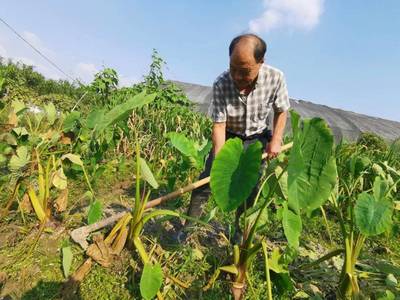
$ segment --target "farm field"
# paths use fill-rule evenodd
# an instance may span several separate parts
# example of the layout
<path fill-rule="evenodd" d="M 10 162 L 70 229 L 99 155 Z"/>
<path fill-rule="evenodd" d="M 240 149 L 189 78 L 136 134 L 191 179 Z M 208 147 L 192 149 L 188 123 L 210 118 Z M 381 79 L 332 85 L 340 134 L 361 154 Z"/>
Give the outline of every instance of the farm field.
<path fill-rule="evenodd" d="M 210 147 L 211 120 L 193 110 L 192 104 L 177 86 L 164 79 L 162 72 L 163 61 L 155 51 L 150 69 L 142 82 L 130 87 L 118 88 L 118 74 L 107 67 L 88 85 L 46 79 L 31 67 L 2 61 L 0 69 L 0 299 L 345 299 L 400 299 L 400 140 L 386 141 L 371 133 L 364 133 L 357 142 L 335 143 L 330 129 L 323 119 L 301 120 L 297 112 L 291 111 L 292 131 L 285 138 L 286 151 L 263 166 L 261 145 L 255 143 L 244 150 L 240 140 L 229 140 L 215 160 L 210 181 L 212 195 L 200 220 L 194 220 L 186 243 L 179 243 L 175 237 L 186 217 L 190 192 L 150 208 L 151 201 L 196 181 Z M 84 237 L 87 245 L 78 244 L 70 237 L 73 230 L 119 213 L 122 217 L 115 222 Z M 233 245 L 235 210 L 245 204 L 240 226 L 243 231 L 243 243 Z M 245 201 L 258 182 L 259 189 L 255 203 L 246 208 Z"/>

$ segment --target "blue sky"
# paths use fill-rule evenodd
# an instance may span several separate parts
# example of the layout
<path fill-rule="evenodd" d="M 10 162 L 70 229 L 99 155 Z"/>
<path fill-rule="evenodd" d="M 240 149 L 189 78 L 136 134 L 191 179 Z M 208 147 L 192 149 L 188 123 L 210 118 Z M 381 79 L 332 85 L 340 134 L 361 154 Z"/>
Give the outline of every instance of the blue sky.
<path fill-rule="evenodd" d="M 396 0 L 375 1 L 371 0 L 288 0 L 186 1 L 180 0 L 160 1 L 64 1 L 19 1 L 3 0 L 0 16 L 69 74 L 88 82 L 92 79 L 93 74 L 104 66 L 115 68 L 121 77 L 121 83 L 125 85 L 140 80 L 148 70 L 152 48 L 156 48 L 168 64 L 165 72 L 166 78 L 207 85 L 211 85 L 215 78 L 228 67 L 228 46 L 231 39 L 236 35 L 250 30 L 259 34 L 268 43 L 267 63 L 281 69 L 286 76 L 291 97 L 379 117 L 400 121 L 400 111 L 398 103 L 400 99 L 400 2 Z M 61 74 L 22 42 L 0 22 L 0 56 L 10 57 L 36 66 L 37 70 L 52 78 L 64 78 Z"/>

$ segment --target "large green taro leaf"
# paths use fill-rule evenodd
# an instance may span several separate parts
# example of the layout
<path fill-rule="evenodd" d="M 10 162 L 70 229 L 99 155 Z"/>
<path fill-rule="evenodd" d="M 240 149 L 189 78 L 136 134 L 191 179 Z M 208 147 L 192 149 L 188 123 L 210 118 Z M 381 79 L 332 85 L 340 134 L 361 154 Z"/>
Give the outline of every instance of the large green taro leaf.
<path fill-rule="evenodd" d="M 217 205 L 224 211 L 231 211 L 239 207 L 249 196 L 257 183 L 259 176 L 259 172 L 261 164 L 261 152 L 262 146 L 259 142 L 249 145 L 247 149 L 243 151 L 243 145 L 240 139 L 237 138 L 233 139 L 229 139 L 217 155 L 212 165 L 210 187 Z"/>
<path fill-rule="evenodd" d="M 355 215 L 356 224 L 361 233 L 367 236 L 371 236 L 380 234 L 386 231 L 391 228 L 392 220 L 393 204 L 388 199 L 384 198 L 376 199 L 371 195 L 365 192 L 359 195 L 354 209 Z"/>
<path fill-rule="evenodd" d="M 309 213 L 323 204 L 329 197 L 336 183 L 337 177 L 336 161 L 332 153 L 333 144 L 334 142 L 332 133 L 325 121 L 319 118 L 308 119 L 303 121 L 303 128 L 298 128 L 298 121 L 295 122 L 294 135 L 294 143 L 290 155 L 288 169 L 288 193 L 289 207 L 297 212 L 302 209 Z M 292 118 L 298 120 L 298 115 L 292 111 Z"/>

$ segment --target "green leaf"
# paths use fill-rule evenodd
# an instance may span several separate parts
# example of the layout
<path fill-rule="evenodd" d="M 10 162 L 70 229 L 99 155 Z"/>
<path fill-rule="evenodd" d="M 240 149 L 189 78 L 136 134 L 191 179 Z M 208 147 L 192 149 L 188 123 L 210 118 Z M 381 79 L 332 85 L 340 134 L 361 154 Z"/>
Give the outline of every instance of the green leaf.
<path fill-rule="evenodd" d="M 224 145 L 214 160 L 211 171 L 210 187 L 218 207 L 225 211 L 231 211 L 237 208 L 247 199 L 258 182 L 261 163 L 261 151 L 262 145 L 258 142 L 251 144 L 244 152 L 242 141 L 237 138 L 233 139 L 229 139 Z"/>
<path fill-rule="evenodd" d="M 302 129 L 294 129 L 296 133 L 289 159 L 288 172 L 288 197 L 289 207 L 298 213 L 301 208 L 310 213 L 324 203 L 329 197 L 336 183 L 337 177 L 336 163 L 332 151 L 334 141 L 332 133 L 325 121 L 319 118 L 304 120 Z"/>
<path fill-rule="evenodd" d="M 12 101 L 11 105 L 14 111 L 18 116 L 19 112 L 21 112 L 26 109 L 26 108 L 25 104 L 21 101 L 17 100 L 13 100 L 15 101 Z"/>
<path fill-rule="evenodd" d="M 12 156 L 9 162 L 9 167 L 12 172 L 15 172 L 26 166 L 30 161 L 30 155 L 28 152 L 28 148 L 25 146 L 19 146 L 16 151 L 16 155 L 12 155 Z"/>
<path fill-rule="evenodd" d="M 309 296 L 306 292 L 302 291 L 300 291 L 296 293 L 293 297 L 293 299 L 310 299 L 310 294 Z"/>
<path fill-rule="evenodd" d="M 93 129 L 97 126 L 103 122 L 105 110 L 103 109 L 99 109 L 101 110 L 94 110 L 90 112 L 86 120 L 86 125 L 89 129 Z"/>
<path fill-rule="evenodd" d="M 387 181 L 382 179 L 382 178 L 377 176 L 374 181 L 373 188 L 373 192 L 374 198 L 378 201 L 384 198 L 388 190 L 388 185 Z"/>
<path fill-rule="evenodd" d="M 67 159 L 71 161 L 73 163 L 82 167 L 83 166 L 83 162 L 80 157 L 81 156 L 74 154 L 70 153 L 68 154 L 64 154 L 61 158 L 61 160 Z"/>
<path fill-rule="evenodd" d="M 302 229 L 302 224 L 301 217 L 289 209 L 287 203 L 284 203 L 283 208 L 282 218 L 282 222 L 284 230 L 284 233 L 287 239 L 290 246 L 296 249 L 299 247 L 299 239 Z"/>
<path fill-rule="evenodd" d="M 225 266 L 218 268 L 223 271 L 231 274 L 238 275 L 239 273 L 238 267 L 234 265 L 227 265 L 229 266 Z"/>
<path fill-rule="evenodd" d="M 17 146 L 17 140 L 14 135 L 8 132 L 5 133 L 1 134 L 0 135 L 0 139 L 8 144 L 8 145 Z"/>
<path fill-rule="evenodd" d="M 202 218 L 204 222 L 208 223 L 213 219 L 214 219 L 218 210 L 218 207 L 214 207 L 210 212 L 203 217 Z"/>
<path fill-rule="evenodd" d="M 0 154 L 0 166 L 4 166 L 6 164 L 7 160 L 7 158 L 2 154 Z"/>
<path fill-rule="evenodd" d="M 73 132 L 78 128 L 80 121 L 81 116 L 80 112 L 74 111 L 72 112 L 70 112 L 65 118 L 63 122 L 63 132 Z"/>
<path fill-rule="evenodd" d="M 188 139 L 184 134 L 175 132 L 171 132 L 167 134 L 167 136 L 170 140 L 173 146 L 177 149 L 183 154 L 188 157 L 196 159 L 197 157 L 197 148 L 196 150 L 194 141 Z"/>
<path fill-rule="evenodd" d="M 354 175 L 357 177 L 361 174 L 361 172 L 365 171 L 367 167 L 371 164 L 371 160 L 368 157 L 364 156 L 360 156 L 362 157 L 357 157 L 355 165 Z"/>
<path fill-rule="evenodd" d="M 91 191 L 87 191 L 83 194 L 82 198 L 85 199 L 89 199 L 87 200 L 92 201 L 94 198 L 94 196 Z"/>
<path fill-rule="evenodd" d="M 66 247 L 62 248 L 62 260 L 63 270 L 65 278 L 67 278 L 69 274 L 72 263 L 73 258 L 73 254 L 69 245 L 68 247 Z"/>
<path fill-rule="evenodd" d="M 386 290 L 384 294 L 380 294 L 377 299 L 378 300 L 395 300 L 396 298 L 394 294 L 389 290 Z"/>
<path fill-rule="evenodd" d="M 272 252 L 271 256 L 268 260 L 270 270 L 274 271 L 276 273 L 288 273 L 288 269 L 286 264 L 283 262 L 283 258 L 281 252 L 280 254 L 279 248 L 274 248 Z"/>
<path fill-rule="evenodd" d="M 263 201 L 258 201 L 257 203 L 246 209 L 245 216 L 248 220 L 249 223 L 253 223 L 256 219 L 259 213 L 261 208 L 266 200 L 264 198 Z M 257 223 L 257 230 L 261 229 L 262 227 L 266 226 L 269 216 L 268 211 L 268 207 L 266 206 L 261 213 Z M 266 186 L 265 184 L 264 187 Z"/>
<path fill-rule="evenodd" d="M 102 205 L 100 201 L 96 200 L 93 202 L 92 202 L 89 208 L 88 217 L 88 224 L 92 224 L 100 220 L 102 215 Z"/>
<path fill-rule="evenodd" d="M 143 158 L 139 157 L 139 159 L 141 175 L 145 181 L 149 183 L 154 189 L 157 189 L 159 186 L 153 174 L 148 166 L 146 162 Z"/>
<path fill-rule="evenodd" d="M 14 128 L 13 131 L 18 137 L 26 135 L 30 135 L 29 134 L 25 127 L 16 127 L 18 128 Z"/>
<path fill-rule="evenodd" d="M 388 274 L 385 280 L 386 285 L 392 287 L 396 287 L 398 284 L 398 282 L 396 278 L 393 274 Z"/>
<path fill-rule="evenodd" d="M 279 183 L 279 191 L 282 197 L 286 199 L 288 198 L 288 188 L 287 184 L 288 180 L 288 174 L 286 170 L 285 173 L 282 167 L 278 165 L 275 169 L 275 177 L 278 178 L 279 178 L 278 185 Z M 284 172 L 283 174 L 281 173 Z"/>
<path fill-rule="evenodd" d="M 140 282 L 140 291 L 143 298 L 147 299 L 151 299 L 156 295 L 160 288 L 162 284 L 163 280 L 163 275 L 162 270 L 160 264 L 156 263 L 155 265 L 151 265 L 150 263 L 146 263 L 144 267 Z"/>
<path fill-rule="evenodd" d="M 371 195 L 365 192 L 359 195 L 354 209 L 355 215 L 356 224 L 361 233 L 367 236 L 371 236 L 380 234 L 390 229 L 392 222 L 392 212 L 393 210 L 392 203 L 386 199 L 381 199 L 378 201 Z"/>
<path fill-rule="evenodd" d="M 203 146 L 205 147 L 200 148 L 197 153 L 197 160 L 196 158 L 197 166 L 200 170 L 201 169 L 204 167 L 205 159 L 206 155 L 209 154 L 212 147 L 212 143 L 213 142 L 209 141 Z"/>
<path fill-rule="evenodd" d="M 102 123 L 98 124 L 97 129 L 97 133 L 100 133 L 106 128 L 113 125 L 119 121 L 129 116 L 134 108 L 141 107 L 151 102 L 155 99 L 156 95 L 155 93 L 147 95 L 145 90 L 129 99 L 121 104 L 116 106 L 107 113 L 105 115 Z"/>
<path fill-rule="evenodd" d="M 286 169 L 285 171 L 281 176 L 281 174 L 284 170 L 281 165 L 277 160 L 275 160 L 270 162 L 267 168 L 266 172 L 266 176 L 270 177 L 269 178 L 263 189 L 262 194 L 266 198 L 271 189 L 275 188 L 274 193 L 279 197 L 285 199 L 287 199 L 288 195 L 287 188 L 287 179 L 288 175 Z M 278 179 L 279 177 L 279 181 L 277 181 Z"/>
<path fill-rule="evenodd" d="M 55 107 L 53 103 L 50 102 L 50 103 L 44 106 L 44 109 L 46 113 L 47 120 L 49 124 L 49 125 L 53 125 L 55 121 L 57 116 L 57 112 Z"/>
<path fill-rule="evenodd" d="M 54 174 L 52 182 L 55 187 L 62 190 L 66 188 L 67 186 L 67 178 L 64 173 L 62 167 L 60 167 Z"/>
<path fill-rule="evenodd" d="M 379 271 L 386 274 L 390 274 L 391 273 L 398 277 L 400 277 L 400 267 L 396 265 L 394 265 L 388 262 L 384 261 L 378 261 L 376 265 L 375 266 Z"/>

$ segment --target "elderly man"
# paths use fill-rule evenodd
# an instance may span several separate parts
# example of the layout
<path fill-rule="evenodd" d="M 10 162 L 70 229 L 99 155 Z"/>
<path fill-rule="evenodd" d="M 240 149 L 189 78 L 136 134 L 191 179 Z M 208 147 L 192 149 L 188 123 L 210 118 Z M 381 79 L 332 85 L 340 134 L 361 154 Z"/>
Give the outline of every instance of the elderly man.
<path fill-rule="evenodd" d="M 283 135 L 287 117 L 287 112 L 290 105 L 284 75 L 280 70 L 264 64 L 264 56 L 266 52 L 266 43 L 258 36 L 251 34 L 245 34 L 234 38 L 229 47 L 230 65 L 229 70 L 221 74 L 213 84 L 213 96 L 210 108 L 213 122 L 212 135 L 213 148 L 208 157 L 204 171 L 200 174 L 200 179 L 209 176 L 213 159 L 218 153 L 227 139 L 238 137 L 243 141 L 245 147 L 258 140 L 262 143 L 269 158 L 274 158 L 280 153 Z M 203 187 L 193 191 L 189 208 L 188 215 L 196 218 L 201 216 L 203 204 L 208 200 L 210 193 L 209 185 Z M 236 215 L 236 231 L 233 241 L 239 244 L 241 237 L 239 229 L 239 218 L 244 208 L 238 208 Z M 178 233 L 178 241 L 186 240 L 187 223 L 183 230 Z M 273 109 L 274 113 L 273 132 L 269 127 L 269 118 Z M 256 194 L 256 188 L 247 201 L 253 201 Z"/>

